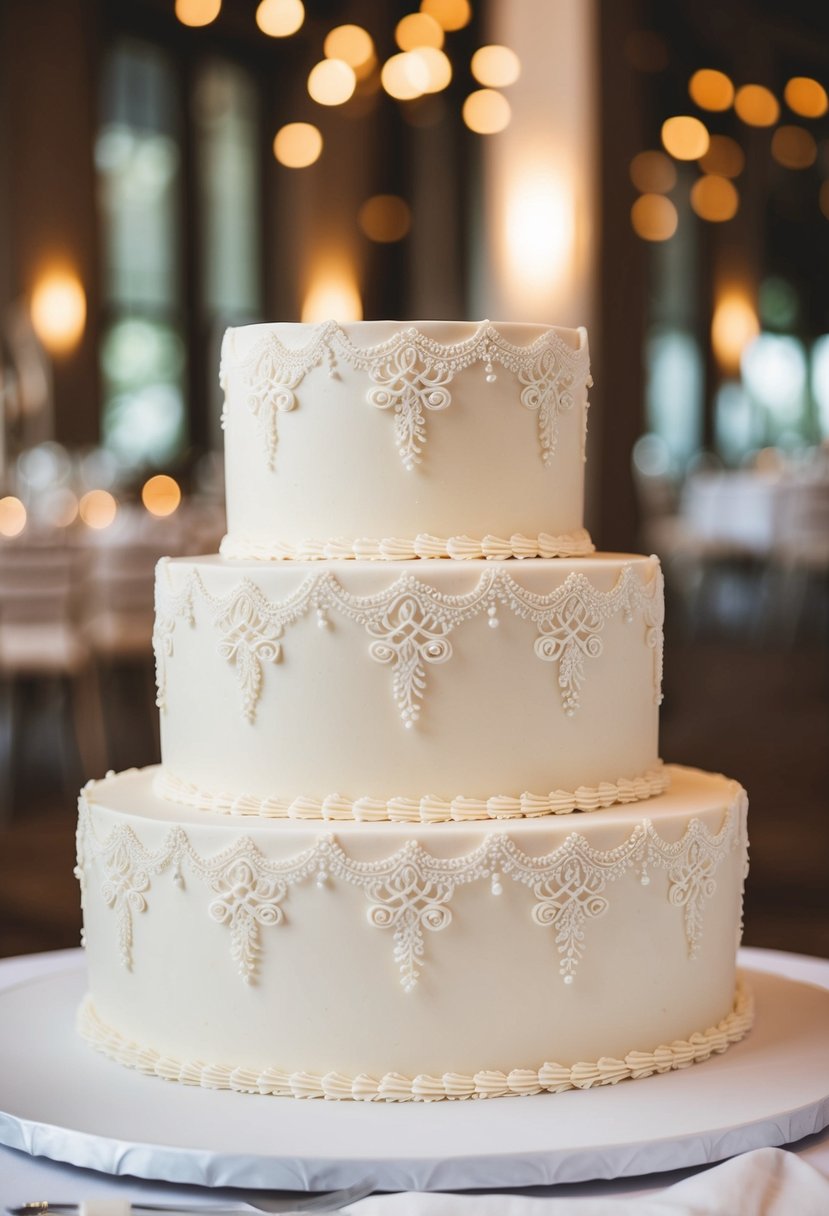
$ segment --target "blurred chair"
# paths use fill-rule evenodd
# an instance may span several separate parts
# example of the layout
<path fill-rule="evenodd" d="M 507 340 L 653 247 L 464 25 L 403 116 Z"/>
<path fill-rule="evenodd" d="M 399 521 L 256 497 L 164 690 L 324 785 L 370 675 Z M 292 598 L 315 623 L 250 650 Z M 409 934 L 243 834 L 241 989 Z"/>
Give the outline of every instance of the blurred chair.
<path fill-rule="evenodd" d="M 106 767 L 101 708 L 91 652 L 83 637 L 77 616 L 78 594 L 82 576 L 82 555 L 66 544 L 46 539 L 43 543 L 27 538 L 26 542 L 12 541 L 0 545 L 0 687 L 5 710 L 2 734 L 7 752 L 0 776 L 0 820 L 11 815 L 23 738 L 24 686 L 45 686 L 54 698 L 58 768 L 67 794 L 74 800 L 76 789 L 83 777 L 102 774 Z"/>

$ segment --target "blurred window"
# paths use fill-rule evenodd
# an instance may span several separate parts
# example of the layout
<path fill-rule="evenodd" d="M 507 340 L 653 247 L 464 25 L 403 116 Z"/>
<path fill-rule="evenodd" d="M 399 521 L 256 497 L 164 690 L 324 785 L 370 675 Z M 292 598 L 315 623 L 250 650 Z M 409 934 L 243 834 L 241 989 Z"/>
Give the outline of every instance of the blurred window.
<path fill-rule="evenodd" d="M 701 444 L 703 409 L 703 368 L 699 344 L 691 334 L 677 329 L 659 328 L 651 331 L 646 346 L 647 385 L 646 390 L 647 422 L 649 431 L 660 438 L 668 451 L 673 472 L 682 472 Z"/>
<path fill-rule="evenodd" d="M 195 395 L 195 434 L 221 447 L 220 406 L 216 372 L 224 326 L 259 319 L 262 305 L 262 232 L 259 88 L 255 77 L 241 66 L 225 59 L 207 58 L 195 68 L 191 97 L 183 97 L 185 74 L 171 52 L 146 41 L 124 36 L 114 41 L 104 61 L 99 126 L 95 148 L 102 233 L 104 322 L 100 351 L 103 397 L 102 440 L 129 468 L 170 466 L 183 454 L 189 439 L 187 395 Z M 188 232 L 190 199 L 195 232 Z M 192 156 L 184 158 L 184 146 L 192 147 Z M 201 428 L 205 416 L 215 424 Z"/>
<path fill-rule="evenodd" d="M 110 49 L 103 67 L 100 122 L 95 148 L 102 233 L 104 322 L 100 351 L 103 394 L 103 442 L 130 466 L 167 464 L 179 455 L 186 441 L 185 397 L 186 367 L 183 319 L 181 216 L 182 165 L 178 99 L 174 67 L 163 51 L 148 43 L 125 38 Z"/>
<path fill-rule="evenodd" d="M 821 439 L 829 439 L 829 333 L 818 338 L 814 344 L 812 352 L 812 394 L 816 405 L 817 419 Z"/>
<path fill-rule="evenodd" d="M 762 411 L 764 418 L 763 442 L 787 445 L 808 439 L 807 396 L 807 359 L 804 344 L 794 337 L 762 332 L 744 351 L 741 362 L 742 379 L 746 390 L 752 400 Z"/>

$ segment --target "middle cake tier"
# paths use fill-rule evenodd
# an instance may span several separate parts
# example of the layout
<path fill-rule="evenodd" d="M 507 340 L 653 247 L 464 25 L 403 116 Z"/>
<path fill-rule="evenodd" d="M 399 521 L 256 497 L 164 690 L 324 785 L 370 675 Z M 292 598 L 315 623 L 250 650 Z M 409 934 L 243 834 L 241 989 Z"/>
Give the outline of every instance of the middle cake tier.
<path fill-rule="evenodd" d="M 591 558 L 481 562 L 366 563 L 336 562 L 275 565 L 215 557 L 163 559 L 157 570 L 155 642 L 163 765 L 155 786 L 158 794 L 184 803 L 232 813 L 278 817 L 439 822 L 588 811 L 661 793 L 667 783 L 658 756 L 658 707 L 661 697 L 663 583 L 657 558 L 601 553 Z"/>

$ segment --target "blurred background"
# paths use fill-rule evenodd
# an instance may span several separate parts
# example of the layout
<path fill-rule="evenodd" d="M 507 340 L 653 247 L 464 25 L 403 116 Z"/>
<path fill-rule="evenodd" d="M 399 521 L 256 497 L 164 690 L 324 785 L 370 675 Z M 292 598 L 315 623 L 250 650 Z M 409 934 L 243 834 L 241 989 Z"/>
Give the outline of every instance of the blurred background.
<path fill-rule="evenodd" d="M 750 944 L 829 954 L 829 196 L 829 12 L 801 0 L 304 0 L 4 0 L 0 7 L 0 955 L 77 944 L 80 923 L 72 848 L 77 787 L 89 776 L 159 758 L 151 651 L 153 565 L 160 555 L 215 551 L 224 528 L 218 353 L 223 327 L 265 319 L 484 318 L 587 324 L 593 353 L 587 522 L 601 548 L 658 552 L 667 575 L 668 627 L 662 755 L 735 775 L 750 789 L 752 857 L 745 935 Z"/>

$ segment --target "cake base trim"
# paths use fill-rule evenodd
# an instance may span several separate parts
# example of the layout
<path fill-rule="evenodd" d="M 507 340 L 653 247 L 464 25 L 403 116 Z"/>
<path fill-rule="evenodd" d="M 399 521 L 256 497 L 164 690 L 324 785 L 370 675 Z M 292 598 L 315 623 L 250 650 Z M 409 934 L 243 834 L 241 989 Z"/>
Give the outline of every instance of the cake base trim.
<path fill-rule="evenodd" d="M 413 538 L 338 538 L 322 540 L 307 539 L 297 543 L 275 540 L 266 543 L 244 534 L 227 534 L 221 542 L 220 553 L 224 558 L 279 561 L 340 560 L 346 559 L 389 561 L 450 558 L 456 560 L 548 558 L 588 556 L 596 550 L 588 532 L 584 528 L 556 535 L 541 533 L 535 536 L 513 534 L 508 539 L 489 535 L 478 539 L 463 535 L 444 538 L 422 533 Z"/>
<path fill-rule="evenodd" d="M 732 1009 L 717 1025 L 649 1051 L 633 1050 L 623 1058 L 601 1057 L 595 1062 L 578 1062 L 568 1066 L 547 1062 L 537 1069 L 519 1067 L 507 1073 L 485 1069 L 472 1075 L 451 1073 L 434 1076 L 423 1074 L 410 1078 L 391 1072 L 376 1079 L 364 1073 L 352 1078 L 332 1071 L 323 1075 L 301 1071 L 287 1072 L 271 1066 L 261 1070 L 208 1063 L 198 1060 L 181 1061 L 126 1038 L 100 1018 L 89 995 L 83 1000 L 77 1015 L 77 1031 L 90 1046 L 124 1066 L 164 1079 L 202 1087 L 286 1097 L 389 1102 L 454 1100 L 555 1093 L 571 1089 L 585 1089 L 687 1068 L 725 1050 L 749 1034 L 754 1018 L 754 999 L 748 986 L 738 978 Z"/>
<path fill-rule="evenodd" d="M 208 791 L 162 768 L 154 779 L 153 792 L 162 799 L 202 810 L 232 815 L 279 819 L 374 822 L 380 821 L 432 823 L 539 817 L 601 810 L 617 804 L 631 804 L 660 795 L 669 788 L 670 778 L 666 769 L 661 765 L 639 776 L 591 786 L 583 785 L 573 791 L 557 790 L 542 794 L 524 793 L 520 796 L 495 795 L 483 800 L 459 796 L 450 800 L 428 795 L 418 798 L 396 797 L 386 800 L 367 797 L 352 799 L 333 793 L 322 799 L 299 795 L 292 799 Z"/>

